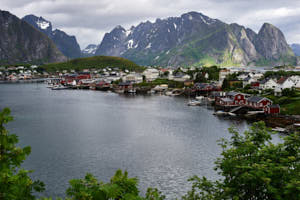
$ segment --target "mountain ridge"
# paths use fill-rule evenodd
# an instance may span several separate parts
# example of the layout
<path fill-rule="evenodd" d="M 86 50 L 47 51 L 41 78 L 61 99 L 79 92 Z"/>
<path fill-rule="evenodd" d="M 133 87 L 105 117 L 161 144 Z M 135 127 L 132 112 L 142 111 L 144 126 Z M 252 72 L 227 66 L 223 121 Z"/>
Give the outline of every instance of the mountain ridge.
<path fill-rule="evenodd" d="M 296 65 L 297 59 L 287 43 L 283 34 L 280 30 L 271 24 L 265 23 L 257 33 L 250 29 L 235 23 L 231 24 L 227 24 L 217 19 L 213 19 L 200 13 L 194 12 L 190 12 L 181 15 L 180 17 L 171 17 L 164 19 L 156 19 L 154 23 L 147 21 L 142 23 L 127 30 L 118 25 L 110 32 L 105 34 L 103 39 L 94 55 L 105 55 L 120 56 L 132 60 L 141 65 L 158 65 L 173 66 L 207 64 L 216 64 L 225 66 L 236 65 L 263 65 L 265 64 L 272 65 L 292 63 Z"/>
<path fill-rule="evenodd" d="M 52 27 L 52 23 L 42 17 L 38 17 L 32 14 L 23 17 L 22 20 L 23 20 L 31 25 L 40 31 L 45 34 L 55 43 L 57 47 L 66 57 L 71 58 L 77 58 L 81 57 L 81 52 L 80 47 L 77 41 L 75 36 L 71 36 L 66 33 L 65 32 L 58 29 L 53 30 Z"/>
<path fill-rule="evenodd" d="M 43 34 L 28 24 L 9 12 L 0 10 L 0 63 L 3 64 L 26 63 L 38 63 L 61 62 L 66 60 L 66 57 L 59 51 L 51 40 Z"/>

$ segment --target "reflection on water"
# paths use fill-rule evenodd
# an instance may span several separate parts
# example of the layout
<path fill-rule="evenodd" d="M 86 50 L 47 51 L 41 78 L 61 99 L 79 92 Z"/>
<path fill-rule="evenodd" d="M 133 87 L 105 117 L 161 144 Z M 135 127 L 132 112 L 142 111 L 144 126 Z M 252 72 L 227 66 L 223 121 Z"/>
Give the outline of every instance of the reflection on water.
<path fill-rule="evenodd" d="M 81 178 L 88 172 L 92 173 L 98 178 L 107 182 L 118 168 L 128 170 L 130 176 L 137 176 L 140 180 L 140 189 L 144 192 L 147 187 L 157 187 L 170 199 L 182 196 L 189 186 L 186 180 L 193 175 L 206 176 L 210 178 L 216 178 L 216 174 L 213 170 L 213 164 L 220 151 L 216 141 L 223 137 L 226 138 L 230 137 L 227 130 L 232 125 L 237 126 L 239 130 L 245 130 L 248 125 L 243 121 L 236 121 L 224 120 L 212 115 L 213 111 L 202 107 L 190 107 L 186 106 L 187 99 L 162 96 L 136 96 L 128 97 L 115 94 L 92 91 L 71 90 L 51 91 L 42 84 L 1 84 L 0 89 L 0 109 L 9 105 L 16 120 L 8 126 L 11 132 L 19 134 L 21 145 L 31 145 L 32 153 L 24 164 L 25 168 L 34 170 L 32 176 L 45 182 L 48 190 L 43 195 L 52 196 L 63 196 L 68 185 L 68 179 Z"/>

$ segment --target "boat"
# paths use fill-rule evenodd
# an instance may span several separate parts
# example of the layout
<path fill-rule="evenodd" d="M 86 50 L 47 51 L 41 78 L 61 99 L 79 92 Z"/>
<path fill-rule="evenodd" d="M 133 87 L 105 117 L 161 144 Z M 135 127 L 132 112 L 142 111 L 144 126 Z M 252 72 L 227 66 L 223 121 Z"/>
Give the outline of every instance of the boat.
<path fill-rule="evenodd" d="M 200 101 L 202 101 L 206 98 L 203 96 L 196 96 L 196 99 Z"/>
<path fill-rule="evenodd" d="M 64 90 L 69 88 L 63 85 L 56 85 L 54 86 L 50 89 L 55 90 Z"/>
<path fill-rule="evenodd" d="M 272 131 L 283 133 L 287 132 L 288 131 L 284 128 L 278 127 L 274 128 L 272 128 Z"/>
<path fill-rule="evenodd" d="M 200 106 L 201 104 L 201 102 L 197 100 L 193 100 L 189 101 L 187 105 L 190 106 Z"/>
<path fill-rule="evenodd" d="M 224 115 L 228 115 L 228 112 L 223 111 L 219 110 L 219 111 L 212 113 L 215 115 L 220 115 L 218 116 Z"/>
<path fill-rule="evenodd" d="M 232 116 L 236 116 L 236 114 L 231 112 L 228 112 L 228 115 Z"/>
<path fill-rule="evenodd" d="M 136 93 L 136 89 L 129 89 L 127 92 L 127 93 L 134 94 Z"/>

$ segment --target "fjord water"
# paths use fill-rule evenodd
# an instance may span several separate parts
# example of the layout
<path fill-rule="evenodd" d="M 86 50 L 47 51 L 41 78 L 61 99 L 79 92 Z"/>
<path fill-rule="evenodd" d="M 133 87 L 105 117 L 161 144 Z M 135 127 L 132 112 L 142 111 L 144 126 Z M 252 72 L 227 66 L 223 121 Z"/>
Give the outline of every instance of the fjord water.
<path fill-rule="evenodd" d="M 87 172 L 94 174 L 99 180 L 108 181 L 117 169 L 128 170 L 130 176 L 138 177 L 140 181 L 140 189 L 144 192 L 147 187 L 156 187 L 160 190 L 170 199 L 182 196 L 189 187 L 187 179 L 194 175 L 216 178 L 217 174 L 213 169 L 215 159 L 220 155 L 221 149 L 217 144 L 217 140 L 230 137 L 227 130 L 230 126 L 234 125 L 240 130 L 245 130 L 248 126 L 246 122 L 225 120 L 212 115 L 213 111 L 203 107 L 190 107 L 186 106 L 187 99 L 162 96 L 124 96 L 112 93 L 94 91 L 72 90 L 53 91 L 46 88 L 46 84 L 0 84 L 0 109 L 10 107 L 15 120 L 8 127 L 11 133 L 16 133 L 19 137 L 21 146 L 30 145 L 33 151 L 22 167 L 35 171 L 31 176 L 42 181 L 46 184 L 46 190 L 42 195 L 47 196 L 64 196 L 69 180 L 76 178 L 83 178 Z"/>

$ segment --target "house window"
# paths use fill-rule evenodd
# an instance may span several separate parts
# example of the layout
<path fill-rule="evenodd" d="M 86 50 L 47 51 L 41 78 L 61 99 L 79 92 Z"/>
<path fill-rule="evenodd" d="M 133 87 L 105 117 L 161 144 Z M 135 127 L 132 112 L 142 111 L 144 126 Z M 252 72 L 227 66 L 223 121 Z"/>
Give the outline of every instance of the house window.
<path fill-rule="evenodd" d="M 241 96 L 238 96 L 237 99 L 241 99 Z"/>

